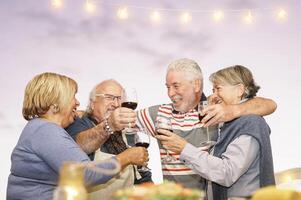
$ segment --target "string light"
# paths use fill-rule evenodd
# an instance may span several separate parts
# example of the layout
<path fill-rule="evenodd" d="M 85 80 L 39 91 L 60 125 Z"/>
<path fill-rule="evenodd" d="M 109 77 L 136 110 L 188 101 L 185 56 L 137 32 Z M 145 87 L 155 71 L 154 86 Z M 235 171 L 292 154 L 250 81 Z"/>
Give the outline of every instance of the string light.
<path fill-rule="evenodd" d="M 88 0 L 86 0 L 85 6 L 84 6 L 86 11 L 89 13 L 94 13 L 96 9 L 96 8 L 95 4 Z"/>
<path fill-rule="evenodd" d="M 180 21 L 184 24 L 185 24 L 189 23 L 192 19 L 192 17 L 190 13 L 186 12 L 185 12 L 183 13 L 182 13 L 180 17 Z"/>
<path fill-rule="evenodd" d="M 287 12 L 283 9 L 279 9 L 277 13 L 277 18 L 280 20 L 285 20 L 287 17 Z"/>
<path fill-rule="evenodd" d="M 252 24 L 254 20 L 254 18 L 250 10 L 249 10 L 247 14 L 245 15 L 243 19 L 244 19 L 244 21 L 248 24 Z"/>
<path fill-rule="evenodd" d="M 159 12 L 155 10 L 156 11 L 153 11 L 150 15 L 151 22 L 152 21 L 156 23 L 160 22 L 161 20 L 161 16 Z"/>
<path fill-rule="evenodd" d="M 192 14 L 209 13 L 212 17 L 215 22 L 221 22 L 225 17 L 225 13 L 243 13 L 245 9 L 223 10 L 225 11 L 219 10 L 196 10 L 198 9 L 192 10 L 188 10 L 185 12 L 183 12 L 183 9 L 161 8 L 156 9 L 158 10 L 154 10 L 150 7 L 139 6 L 133 5 L 128 6 L 120 7 L 120 4 L 104 3 L 101 0 L 101 4 L 105 6 L 119 7 L 116 14 L 118 19 L 125 20 L 129 18 L 129 10 L 128 8 L 132 9 L 141 10 L 149 10 L 150 12 L 149 18 L 152 23 L 158 23 L 162 21 L 161 11 L 168 12 L 173 12 L 180 13 L 180 17 L 179 19 L 181 23 L 186 24 L 190 23 L 192 20 Z M 254 10 L 255 9 L 248 10 L 246 14 L 243 15 L 243 22 L 247 24 L 252 24 L 254 21 L 253 11 L 260 12 L 262 11 L 267 12 L 273 11 L 274 16 L 277 20 L 282 21 L 287 20 L 288 14 L 286 10 L 282 8 L 277 10 L 272 8 L 259 8 Z M 91 14 L 96 12 L 97 7 L 95 2 L 90 2 L 94 0 L 85 0 L 84 8 L 86 12 L 91 13 Z M 58 9 L 63 7 L 63 0 L 50 0 L 52 8 Z M 99 3 L 99 1 L 96 2 Z"/>
<path fill-rule="evenodd" d="M 62 0 L 51 0 L 51 3 L 52 7 L 57 8 L 55 9 L 62 8 L 63 7 L 63 3 Z"/>
<path fill-rule="evenodd" d="M 219 10 L 215 11 L 214 10 L 213 17 L 214 21 L 218 22 L 224 19 L 224 15 L 223 11 Z"/>
<path fill-rule="evenodd" d="M 124 8 L 119 8 L 117 12 L 117 17 L 122 20 L 124 20 L 128 18 L 129 16 L 127 7 L 122 7 Z"/>

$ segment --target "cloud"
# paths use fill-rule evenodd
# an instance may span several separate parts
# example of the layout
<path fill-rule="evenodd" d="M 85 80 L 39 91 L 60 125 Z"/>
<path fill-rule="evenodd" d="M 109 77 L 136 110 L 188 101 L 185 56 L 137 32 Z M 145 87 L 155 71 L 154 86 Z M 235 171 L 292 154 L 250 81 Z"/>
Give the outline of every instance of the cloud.
<path fill-rule="evenodd" d="M 70 28 L 72 24 L 68 20 L 58 16 L 50 12 L 45 12 L 42 10 L 26 10 L 19 13 L 19 15 L 26 18 L 31 21 L 36 22 L 41 22 L 41 24 L 45 24 L 54 27 L 63 27 L 69 29 L 71 29 Z"/>
<path fill-rule="evenodd" d="M 162 34 L 161 39 L 165 44 L 166 42 L 166 46 L 171 45 L 173 45 L 177 50 L 178 51 L 189 51 L 194 52 L 192 51 L 201 52 L 208 52 L 212 51 L 214 40 L 213 36 L 212 35 L 209 30 L 201 29 L 203 28 L 198 28 L 190 30 L 182 30 L 176 27 L 172 27 L 168 30 L 167 30 Z"/>
<path fill-rule="evenodd" d="M 34 9 L 26 9 L 28 10 L 23 10 L 18 13 L 19 18 L 22 18 L 22 26 L 26 26 L 28 28 L 24 31 L 39 44 L 43 44 L 43 42 L 48 40 L 57 41 L 57 44 L 61 44 L 68 43 L 68 38 L 72 38 L 72 41 L 78 37 L 78 31 L 75 29 L 77 28 L 73 21 L 65 17 L 52 13 L 49 11 L 41 9 L 40 10 Z"/>
<path fill-rule="evenodd" d="M 1 121 L 5 120 L 5 117 L 2 111 L 0 111 L 0 119 Z"/>
<path fill-rule="evenodd" d="M 141 56 L 143 56 L 151 60 L 151 66 L 155 67 L 155 68 L 159 67 L 160 68 L 166 64 L 166 61 L 172 60 L 170 59 L 174 57 L 174 53 L 172 52 L 165 52 L 164 49 L 162 49 L 159 47 L 148 45 L 147 45 L 143 43 L 134 43 L 136 44 L 131 44 L 128 48 L 134 52 L 135 52 Z"/>
<path fill-rule="evenodd" d="M 11 129 L 13 128 L 13 124 L 12 126 L 11 123 L 7 120 L 6 119 L 6 118 L 3 111 L 0 111 L 0 128 L 3 129 Z"/>
<path fill-rule="evenodd" d="M 229 9 L 252 9 L 256 8 L 257 4 L 253 1 L 248 0 L 244 1 L 238 0 L 229 0 L 231 1 L 227 1 L 227 3 L 224 3 L 225 7 Z"/>
<path fill-rule="evenodd" d="M 116 20 L 114 13 L 116 8 L 109 6 L 101 10 L 99 16 L 83 16 L 83 12 L 80 16 L 72 17 L 74 14 L 68 12 L 61 14 L 55 14 L 49 10 L 45 9 L 26 9 L 18 13 L 27 20 L 24 23 L 33 25 L 39 29 L 38 31 L 31 31 L 32 37 L 37 44 L 44 44 L 43 42 L 53 43 L 61 47 L 72 49 L 83 45 L 89 48 L 100 47 L 103 49 L 120 50 L 127 48 L 141 56 L 154 59 L 156 63 L 160 63 L 165 62 L 161 59 L 172 58 L 183 52 L 211 52 L 213 45 L 213 39 L 209 32 L 202 25 L 202 28 L 196 28 L 197 22 L 193 22 L 194 30 L 186 29 L 182 30 L 178 23 L 176 16 L 179 13 L 171 13 L 163 24 L 155 27 L 151 26 L 148 17 L 148 11 L 142 10 L 134 10 L 136 15 L 133 18 L 123 22 Z M 168 1 L 158 2 L 155 3 L 161 8 L 177 9 L 182 6 Z M 196 6 L 191 4 L 190 6 Z"/>
<path fill-rule="evenodd" d="M 10 124 L 2 124 L 1 123 L 0 128 L 3 129 L 9 130 L 14 128 L 14 126 Z"/>
<path fill-rule="evenodd" d="M 33 25 L 34 27 L 38 27 L 39 30 L 30 32 L 31 35 L 38 44 L 44 41 L 50 41 L 55 42 L 59 46 L 75 46 L 82 42 L 86 42 L 88 44 L 97 44 L 101 43 L 104 47 L 107 44 L 113 45 L 121 40 L 125 40 L 130 37 L 134 37 L 140 33 L 136 31 L 138 27 L 142 27 L 135 21 L 134 23 L 130 22 L 128 24 L 124 23 L 120 23 L 116 20 L 114 15 L 107 10 L 108 14 L 102 13 L 102 16 L 88 17 L 80 16 L 73 19 L 69 16 L 62 16 L 56 15 L 50 12 L 45 12 L 42 10 L 27 10 L 19 13 L 19 15 L 26 19 L 23 23 Z"/>

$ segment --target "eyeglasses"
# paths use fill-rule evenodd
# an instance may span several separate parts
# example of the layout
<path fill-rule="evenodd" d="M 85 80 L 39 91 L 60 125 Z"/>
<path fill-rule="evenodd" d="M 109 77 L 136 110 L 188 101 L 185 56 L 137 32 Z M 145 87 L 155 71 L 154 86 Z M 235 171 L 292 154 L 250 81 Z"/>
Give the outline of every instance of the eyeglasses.
<path fill-rule="evenodd" d="M 96 96 L 94 97 L 100 97 L 100 96 L 105 98 L 106 100 L 114 102 L 112 101 L 116 101 L 114 100 L 117 99 L 117 101 L 121 101 L 122 97 L 121 96 L 117 96 L 109 94 L 98 93 L 94 95 Z"/>

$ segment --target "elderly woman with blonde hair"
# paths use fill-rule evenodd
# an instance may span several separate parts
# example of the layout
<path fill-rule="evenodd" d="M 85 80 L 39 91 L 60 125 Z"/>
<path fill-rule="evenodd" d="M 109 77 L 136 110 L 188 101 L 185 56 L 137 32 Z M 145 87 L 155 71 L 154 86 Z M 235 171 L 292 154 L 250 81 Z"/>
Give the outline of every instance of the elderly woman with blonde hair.
<path fill-rule="evenodd" d="M 190 167 L 201 176 L 207 179 L 207 200 L 225 200 L 231 197 L 250 197 L 254 191 L 261 187 L 275 184 L 271 146 L 269 137 L 270 129 L 263 117 L 254 115 L 246 115 L 220 125 L 220 129 L 217 142 L 210 153 L 206 150 L 198 148 L 189 143 L 182 138 L 174 134 L 162 130 L 159 132 L 165 135 L 156 136 L 162 143 L 165 148 L 180 154 L 180 160 Z M 243 66 L 237 65 L 222 69 L 214 73 L 210 76 L 210 80 L 213 84 L 213 98 L 218 103 L 229 105 L 230 104 L 239 104 L 250 99 L 255 97 L 259 87 L 255 83 L 251 71 Z"/>
<path fill-rule="evenodd" d="M 77 83 L 71 78 L 61 75 L 53 73 L 43 73 L 34 77 L 26 86 L 23 104 L 23 116 L 28 122 L 22 132 L 18 142 L 11 155 L 11 172 L 8 179 L 7 194 L 7 199 L 52 199 L 53 192 L 58 183 L 59 171 L 60 167 L 67 161 L 84 162 L 89 162 L 89 157 L 81 149 L 72 138 L 64 129 L 66 127 L 73 122 L 76 115 L 76 108 L 80 105 L 75 96 L 77 89 Z M 98 173 L 88 168 L 85 169 L 84 176 L 85 184 L 91 186 L 107 182 L 118 173 L 118 169 L 122 169 L 130 164 L 142 165 L 148 158 L 147 150 L 141 147 L 137 147 L 129 149 L 118 155 L 110 158 L 99 163 L 95 163 L 95 167 L 101 169 L 111 169 L 117 172 L 109 174 Z"/>

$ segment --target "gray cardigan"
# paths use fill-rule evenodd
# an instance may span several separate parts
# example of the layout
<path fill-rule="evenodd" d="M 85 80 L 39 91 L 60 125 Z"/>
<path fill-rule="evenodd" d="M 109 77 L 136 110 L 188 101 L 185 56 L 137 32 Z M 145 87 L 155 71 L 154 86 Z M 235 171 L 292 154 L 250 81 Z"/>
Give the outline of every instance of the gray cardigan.
<path fill-rule="evenodd" d="M 260 149 L 259 154 L 259 170 L 260 170 L 259 174 L 260 188 L 269 185 L 274 185 L 275 183 L 274 175 L 272 154 L 270 140 L 269 136 L 270 132 L 270 128 L 269 127 L 263 118 L 255 115 L 249 115 L 247 116 L 243 116 L 230 122 L 226 122 L 221 129 L 221 133 L 218 142 L 215 146 L 214 151 L 214 156 L 221 157 L 222 153 L 226 151 L 227 146 L 240 135 L 247 135 L 251 136 L 256 139 L 259 144 Z M 222 186 L 212 182 L 213 195 L 215 200 L 222 200 L 227 199 L 227 187 Z"/>

